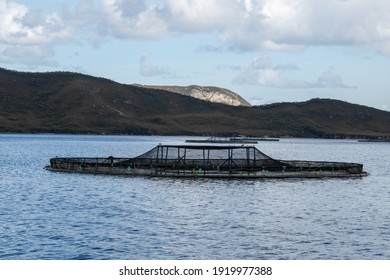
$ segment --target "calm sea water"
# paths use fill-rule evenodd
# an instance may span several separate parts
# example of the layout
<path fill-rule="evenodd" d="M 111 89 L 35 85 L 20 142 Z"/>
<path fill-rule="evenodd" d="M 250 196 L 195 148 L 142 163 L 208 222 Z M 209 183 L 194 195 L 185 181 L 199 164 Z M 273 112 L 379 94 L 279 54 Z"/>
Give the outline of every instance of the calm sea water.
<path fill-rule="evenodd" d="M 289 159 L 342 161 L 363 163 L 370 176 L 360 179 L 295 180 L 250 180 L 178 179 L 127 177 L 79 174 L 54 173 L 42 169 L 53 156 L 135 156 L 160 143 L 178 144 L 184 141 L 184 137 L 19 135 L 0 135 L 0 259 L 390 259 L 390 143 L 360 143 L 350 140 L 321 140 L 283 139 L 279 142 L 261 142 L 257 147 L 274 158 Z"/>

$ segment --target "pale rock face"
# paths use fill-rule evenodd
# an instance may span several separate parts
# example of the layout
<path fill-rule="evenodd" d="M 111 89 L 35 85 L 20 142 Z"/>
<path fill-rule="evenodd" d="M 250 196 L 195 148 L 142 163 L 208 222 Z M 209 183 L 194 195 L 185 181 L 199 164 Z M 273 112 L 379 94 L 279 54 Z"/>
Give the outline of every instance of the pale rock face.
<path fill-rule="evenodd" d="M 234 95 L 224 92 L 219 91 L 217 90 L 211 91 L 199 89 L 197 88 L 198 89 L 193 89 L 189 95 L 195 98 L 196 98 L 212 102 L 226 104 L 226 105 L 237 106 L 243 105 L 241 101 Z"/>
<path fill-rule="evenodd" d="M 220 103 L 232 106 L 251 106 L 251 104 L 244 99 L 239 95 L 229 90 L 224 88 L 214 87 L 206 87 L 194 85 L 189 86 L 185 87 L 175 86 L 158 86 L 140 85 L 143 87 L 158 89 L 169 91 L 189 96 L 199 99 L 207 101 L 216 103 Z"/>

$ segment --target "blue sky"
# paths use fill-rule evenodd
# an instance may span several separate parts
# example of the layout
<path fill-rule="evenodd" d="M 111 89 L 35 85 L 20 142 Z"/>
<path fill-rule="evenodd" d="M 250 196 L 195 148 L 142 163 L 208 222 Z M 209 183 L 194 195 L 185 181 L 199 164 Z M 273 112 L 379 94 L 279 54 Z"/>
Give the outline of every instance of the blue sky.
<path fill-rule="evenodd" d="M 37 0 L 0 0 L 0 67 L 24 71 L 74 71 L 107 78 L 123 83 L 135 83 L 153 85 L 191 85 L 218 86 L 230 89 L 238 93 L 254 105 L 278 102 L 302 101 L 317 97 L 338 99 L 390 111 L 390 2 L 386 0 L 329 0 L 325 1 L 301 0 L 76 0 L 67 1 Z"/>

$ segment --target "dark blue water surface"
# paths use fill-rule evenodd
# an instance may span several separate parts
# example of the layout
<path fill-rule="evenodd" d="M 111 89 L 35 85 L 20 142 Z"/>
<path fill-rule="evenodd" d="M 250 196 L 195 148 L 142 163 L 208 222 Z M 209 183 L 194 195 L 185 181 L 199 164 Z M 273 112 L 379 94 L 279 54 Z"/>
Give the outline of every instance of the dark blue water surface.
<path fill-rule="evenodd" d="M 370 176 L 360 179 L 288 180 L 249 180 L 175 179 L 56 173 L 42 169 L 53 156 L 107 156 L 130 157 L 138 155 L 160 143 L 183 144 L 185 137 L 109 136 L 30 135 L 0 135 L 0 259 L 390 259 L 390 143 L 360 143 L 355 140 L 322 140 L 282 139 L 278 142 L 261 142 L 257 147 L 270 156 L 283 159 L 320 160 L 357 162 L 363 163 Z"/>

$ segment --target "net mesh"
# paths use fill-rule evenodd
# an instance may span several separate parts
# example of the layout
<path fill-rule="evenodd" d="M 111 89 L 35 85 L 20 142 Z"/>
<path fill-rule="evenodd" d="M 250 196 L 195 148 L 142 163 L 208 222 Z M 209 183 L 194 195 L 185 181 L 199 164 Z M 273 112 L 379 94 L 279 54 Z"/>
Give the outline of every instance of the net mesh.
<path fill-rule="evenodd" d="M 175 146 L 159 145 L 151 150 L 129 161 L 142 165 L 167 166 L 178 168 L 203 168 L 207 169 L 222 168 L 251 168 L 267 166 L 270 167 L 279 167 L 283 165 L 282 163 L 267 156 L 254 147 L 248 146 Z"/>
<path fill-rule="evenodd" d="M 107 158 L 54 158 L 50 159 L 50 168 L 58 170 L 69 170 L 81 172 L 103 173 L 107 172 L 111 174 L 114 170 L 119 174 L 124 174 L 127 169 L 129 171 L 139 167 L 152 170 L 161 170 L 180 173 L 189 171 L 207 174 L 220 174 L 220 171 L 230 174 L 240 171 L 248 171 L 248 174 L 255 172 L 261 171 L 266 175 L 268 171 L 283 172 L 309 172 L 307 173 L 318 172 L 321 174 L 325 171 L 335 174 L 334 172 L 342 172 L 350 174 L 363 174 L 363 164 L 336 162 L 292 161 L 275 160 L 264 154 L 253 146 L 191 146 L 187 145 L 179 146 L 160 145 L 135 158 L 115 158 L 111 156 Z"/>

